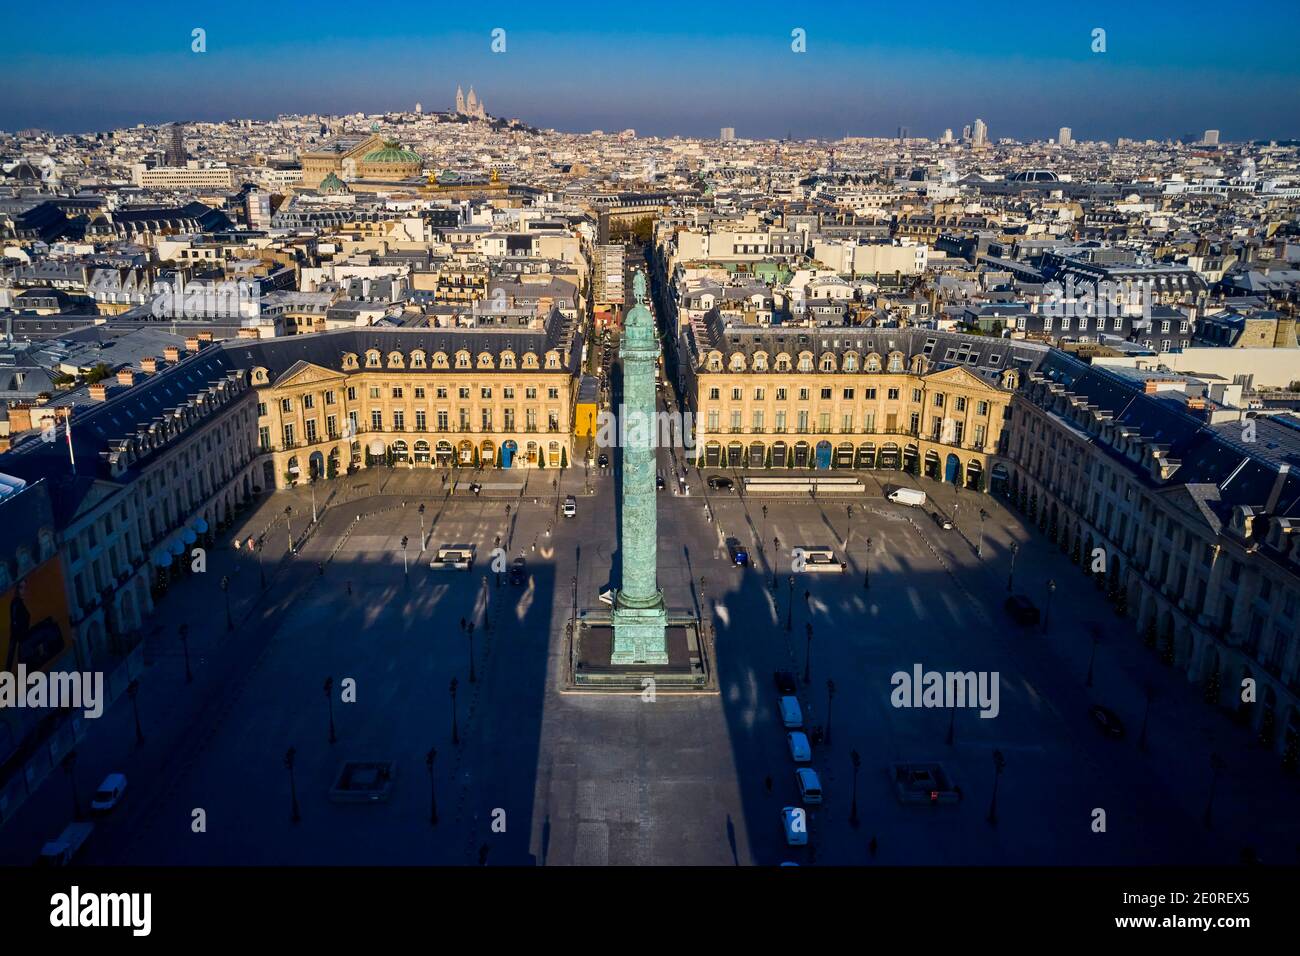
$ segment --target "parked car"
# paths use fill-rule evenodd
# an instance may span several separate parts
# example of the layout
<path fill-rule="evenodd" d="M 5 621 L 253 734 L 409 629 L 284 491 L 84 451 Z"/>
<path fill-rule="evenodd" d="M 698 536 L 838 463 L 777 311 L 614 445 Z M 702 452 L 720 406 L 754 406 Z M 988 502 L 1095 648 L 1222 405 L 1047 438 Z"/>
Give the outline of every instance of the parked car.
<path fill-rule="evenodd" d="M 787 733 L 787 740 L 790 753 L 794 763 L 807 763 L 811 761 L 811 745 L 806 734 L 800 731 L 792 731 Z"/>
<path fill-rule="evenodd" d="M 744 567 L 749 565 L 749 557 L 747 551 L 736 538 L 726 538 L 726 544 L 731 562 L 738 567 Z"/>
<path fill-rule="evenodd" d="M 1035 625 L 1040 621 L 1040 612 L 1030 599 L 1021 593 L 1007 598 L 1004 606 L 1007 612 L 1017 624 L 1027 627 Z"/>
<path fill-rule="evenodd" d="M 953 523 L 951 519 L 936 511 L 931 513 L 933 519 L 936 525 L 943 530 L 953 530 Z"/>
<path fill-rule="evenodd" d="M 598 457 L 598 466 L 601 468 L 607 468 L 610 463 L 610 459 L 608 453 L 601 453 Z"/>
<path fill-rule="evenodd" d="M 730 477 L 714 475 L 709 477 L 707 480 L 708 487 L 713 490 L 723 490 L 732 491 L 734 488 L 734 482 Z"/>
<path fill-rule="evenodd" d="M 793 673 L 789 671 L 782 670 L 774 672 L 774 682 L 779 693 L 784 696 L 797 694 L 798 686 L 797 679 Z"/>
<path fill-rule="evenodd" d="M 664 490 L 666 485 L 664 476 L 662 472 L 656 474 L 656 487 L 658 491 Z"/>
<path fill-rule="evenodd" d="M 802 711 L 797 697 L 792 695 L 781 696 L 779 703 L 779 707 L 783 724 L 786 728 L 799 728 L 803 726 Z"/>
<path fill-rule="evenodd" d="M 815 804 L 823 802 L 822 790 L 819 777 L 816 771 L 810 768 L 798 768 L 795 773 L 802 800 L 809 804 Z"/>
<path fill-rule="evenodd" d="M 567 518 L 575 517 L 577 512 L 577 504 L 576 497 L 572 495 L 567 495 L 562 508 L 562 513 Z"/>
<path fill-rule="evenodd" d="M 781 810 L 786 841 L 788 845 L 806 845 L 808 840 L 806 812 L 800 807 L 785 807 Z"/>
<path fill-rule="evenodd" d="M 509 581 L 511 585 L 522 585 L 526 583 L 527 579 L 526 560 L 521 556 L 514 559 L 509 570 Z"/>
<path fill-rule="evenodd" d="M 1125 735 L 1125 729 L 1123 723 L 1113 711 L 1101 705 L 1094 705 L 1090 711 L 1092 717 L 1097 726 L 1105 735 L 1115 739 L 1122 739 Z"/>
<path fill-rule="evenodd" d="M 93 795 L 91 803 L 91 810 L 95 813 L 106 813 L 112 810 L 119 802 L 127 786 L 127 778 L 122 773 L 112 773 L 107 776 Z"/>

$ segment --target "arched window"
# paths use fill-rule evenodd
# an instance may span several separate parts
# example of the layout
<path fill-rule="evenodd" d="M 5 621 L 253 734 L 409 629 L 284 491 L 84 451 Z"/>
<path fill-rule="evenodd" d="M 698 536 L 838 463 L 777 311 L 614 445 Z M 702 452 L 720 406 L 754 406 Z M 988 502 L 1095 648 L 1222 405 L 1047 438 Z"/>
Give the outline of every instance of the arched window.
<path fill-rule="evenodd" d="M 888 361 L 888 371 L 891 373 L 902 373 L 904 370 L 904 358 L 902 352 L 891 352 Z"/>
<path fill-rule="evenodd" d="M 820 369 L 824 372 L 834 372 L 836 369 L 836 360 L 833 353 L 828 352 L 823 354 L 820 361 Z"/>
<path fill-rule="evenodd" d="M 854 352 L 847 352 L 843 358 L 843 371 L 848 372 L 856 372 L 858 369 L 858 355 Z"/>
<path fill-rule="evenodd" d="M 809 372 L 813 370 L 813 357 L 811 352 L 804 351 L 799 354 L 798 369 L 801 372 Z"/>
<path fill-rule="evenodd" d="M 466 350 L 461 350 L 456 353 L 455 366 L 459 369 L 466 369 L 471 367 L 471 360 L 470 353 Z"/>
<path fill-rule="evenodd" d="M 380 354 L 377 350 L 373 349 L 366 352 L 366 366 L 370 368 L 379 368 L 381 363 Z"/>
<path fill-rule="evenodd" d="M 404 356 L 398 351 L 389 352 L 388 359 L 388 367 L 393 368 L 401 368 L 405 366 Z"/>

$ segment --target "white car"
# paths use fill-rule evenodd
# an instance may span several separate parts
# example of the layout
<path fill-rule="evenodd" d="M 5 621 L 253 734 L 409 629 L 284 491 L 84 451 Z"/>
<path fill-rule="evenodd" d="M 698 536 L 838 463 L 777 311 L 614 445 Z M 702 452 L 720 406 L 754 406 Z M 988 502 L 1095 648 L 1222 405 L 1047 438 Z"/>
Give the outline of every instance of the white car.
<path fill-rule="evenodd" d="M 802 713 L 798 698 L 794 696 L 782 696 L 779 701 L 779 708 L 783 724 L 787 728 L 798 728 L 803 726 Z"/>
<path fill-rule="evenodd" d="M 787 733 L 788 746 L 793 761 L 797 763 L 811 763 L 811 747 L 807 735 L 799 730 Z"/>
<path fill-rule="evenodd" d="M 795 771 L 801 797 L 804 802 L 810 804 L 818 804 L 823 802 L 822 790 L 819 777 L 816 771 L 810 768 L 800 768 Z"/>
<path fill-rule="evenodd" d="M 807 818 L 806 811 L 801 807 L 783 807 L 782 812 L 783 825 L 787 844 L 793 846 L 808 844 Z"/>
<path fill-rule="evenodd" d="M 96 791 L 91 802 L 91 811 L 97 813 L 106 813 L 112 810 L 119 802 L 127 786 L 127 778 L 122 773 L 114 773 L 107 776 Z"/>
<path fill-rule="evenodd" d="M 566 496 L 562 509 L 563 517 L 570 518 L 575 517 L 577 512 L 577 503 L 576 499 L 573 495 Z"/>

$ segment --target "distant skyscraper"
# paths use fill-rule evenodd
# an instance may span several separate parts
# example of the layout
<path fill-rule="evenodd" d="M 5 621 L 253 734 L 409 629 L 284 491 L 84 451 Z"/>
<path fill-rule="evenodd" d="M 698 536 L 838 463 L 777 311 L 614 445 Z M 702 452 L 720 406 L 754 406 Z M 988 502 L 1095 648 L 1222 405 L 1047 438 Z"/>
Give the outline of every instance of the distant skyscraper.
<path fill-rule="evenodd" d="M 972 143 L 976 146 L 981 146 L 986 144 L 988 140 L 988 131 L 987 126 L 982 119 L 978 118 L 974 121 Z"/>
<path fill-rule="evenodd" d="M 165 165 L 169 167 L 184 167 L 188 159 L 184 143 L 184 130 L 180 124 L 172 124 L 170 131 L 170 140 L 164 156 Z"/>
<path fill-rule="evenodd" d="M 458 84 L 456 92 L 455 105 L 455 112 L 462 115 L 465 111 L 465 100 L 463 90 Z"/>
<path fill-rule="evenodd" d="M 961 139 L 964 141 L 969 141 L 971 137 L 971 126 L 968 124 L 963 126 Z"/>
<path fill-rule="evenodd" d="M 422 114 L 422 105 L 419 101 L 415 105 L 415 113 L 418 115 Z"/>
<path fill-rule="evenodd" d="M 946 128 L 941 138 L 941 142 L 947 144 L 953 142 L 953 132 L 951 128 Z"/>
<path fill-rule="evenodd" d="M 1064 146 L 1072 145 L 1072 129 L 1069 127 L 1061 127 L 1058 134 L 1058 144 Z"/>
<path fill-rule="evenodd" d="M 732 127 L 722 127 L 720 131 L 720 140 L 726 142 L 730 142 L 735 140 L 735 129 Z"/>
<path fill-rule="evenodd" d="M 1203 141 L 1205 145 L 1219 145 L 1220 131 L 1216 129 L 1207 129 L 1204 134 Z"/>
<path fill-rule="evenodd" d="M 897 137 L 900 141 L 908 139 L 910 135 L 910 128 L 905 126 L 899 126 L 898 128 Z"/>

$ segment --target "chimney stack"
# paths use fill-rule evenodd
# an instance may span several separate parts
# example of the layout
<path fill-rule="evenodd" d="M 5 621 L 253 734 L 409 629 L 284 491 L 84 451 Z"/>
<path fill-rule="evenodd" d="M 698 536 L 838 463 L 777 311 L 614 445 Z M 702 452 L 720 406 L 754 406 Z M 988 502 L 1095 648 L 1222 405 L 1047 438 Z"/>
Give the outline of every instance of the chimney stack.
<path fill-rule="evenodd" d="M 129 387 L 134 385 L 135 372 L 130 369 L 122 369 L 117 372 L 116 377 L 118 384 Z"/>
<path fill-rule="evenodd" d="M 89 385 L 89 395 L 92 400 L 98 402 L 104 402 L 107 398 L 107 384 L 100 382 Z"/>
<path fill-rule="evenodd" d="M 169 363 L 177 363 L 180 359 L 180 351 L 178 347 L 172 346 L 168 346 L 164 348 L 164 359 Z"/>
<path fill-rule="evenodd" d="M 144 373 L 151 374 L 155 374 L 158 370 L 158 362 L 157 358 L 152 356 L 141 359 L 141 368 Z"/>
<path fill-rule="evenodd" d="M 196 337 L 190 337 L 185 340 L 185 348 L 188 353 L 194 353 L 199 351 L 201 347 L 200 340 Z"/>

